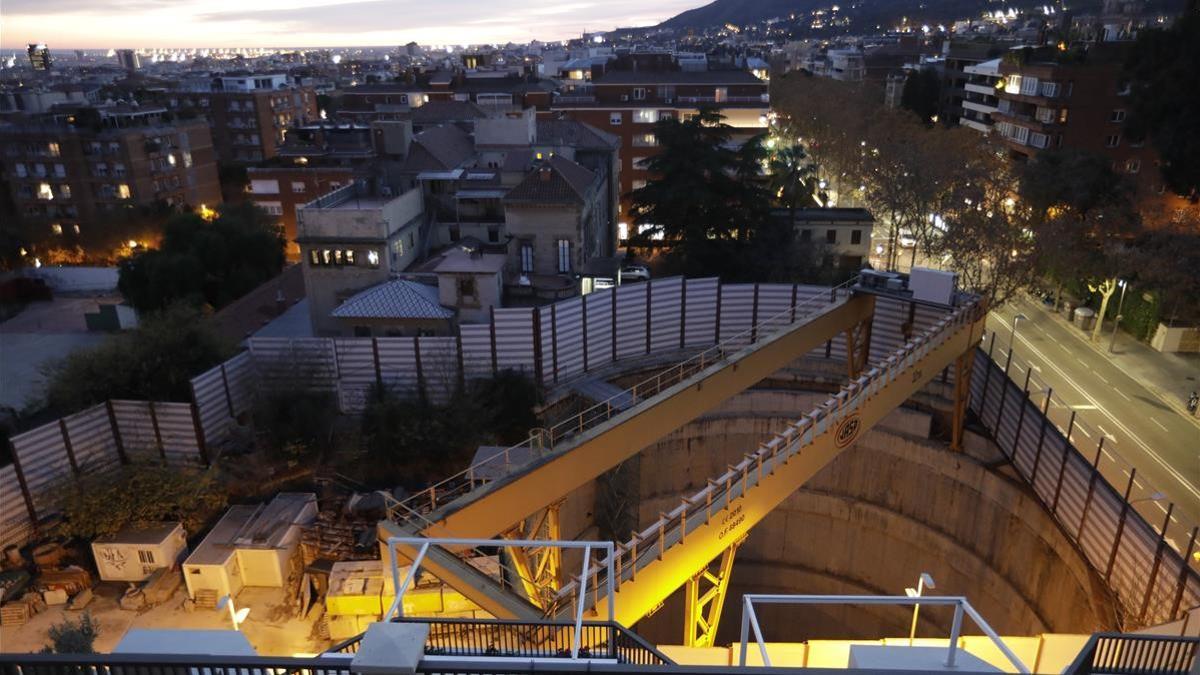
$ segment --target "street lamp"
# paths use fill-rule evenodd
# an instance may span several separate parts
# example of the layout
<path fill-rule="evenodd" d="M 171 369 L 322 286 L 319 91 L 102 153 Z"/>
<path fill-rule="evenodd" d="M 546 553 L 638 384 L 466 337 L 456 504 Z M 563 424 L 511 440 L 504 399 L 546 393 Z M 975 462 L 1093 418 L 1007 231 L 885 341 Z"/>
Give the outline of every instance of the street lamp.
<path fill-rule="evenodd" d="M 921 597 L 925 589 L 935 589 L 936 587 L 933 579 L 929 573 L 922 572 L 919 577 L 918 584 L 915 589 L 910 587 L 905 589 L 906 596 L 911 597 Z M 910 631 L 909 646 L 913 646 L 916 631 L 920 605 L 915 603 L 914 607 Z"/>
<path fill-rule="evenodd" d="M 240 630 L 240 626 L 246 619 L 250 611 L 250 607 L 244 607 L 239 610 L 235 609 L 234 603 L 231 595 L 226 595 L 222 597 L 217 606 L 217 610 L 228 609 L 229 616 L 234 630 Z"/>
<path fill-rule="evenodd" d="M 1123 302 L 1128 284 L 1125 280 L 1121 279 L 1117 281 L 1121 291 L 1117 314 L 1115 318 L 1112 334 L 1110 340 L 1110 344 L 1108 349 L 1109 353 L 1114 353 L 1115 340 L 1122 316 Z"/>
<path fill-rule="evenodd" d="M 1017 331 L 1018 321 L 1027 320 L 1027 317 L 1023 314 L 1018 314 L 1014 316 L 1010 333 L 1010 338 L 1008 346 L 1008 353 L 1011 355 L 1015 338 L 1015 335 Z"/>

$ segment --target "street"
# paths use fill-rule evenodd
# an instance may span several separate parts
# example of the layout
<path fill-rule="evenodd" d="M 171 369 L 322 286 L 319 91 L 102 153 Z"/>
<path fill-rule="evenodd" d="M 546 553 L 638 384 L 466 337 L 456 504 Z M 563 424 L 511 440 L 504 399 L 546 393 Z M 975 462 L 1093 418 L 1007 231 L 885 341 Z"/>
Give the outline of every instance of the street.
<path fill-rule="evenodd" d="M 986 351 L 994 340 L 992 358 L 1001 365 L 1005 364 L 1011 339 L 1013 355 L 1008 376 L 1022 385 L 1031 367 L 1030 398 L 1040 406 L 1046 403 L 1046 388 L 1053 388 L 1048 415 L 1064 434 L 1070 429 L 1070 438 L 1084 455 L 1092 459 L 1101 448 L 1100 471 L 1119 492 L 1125 490 L 1135 469 L 1129 501 L 1156 529 L 1161 528 L 1170 503 L 1174 505 L 1167 537 L 1178 550 L 1186 547 L 1190 530 L 1200 523 L 1200 421 L 1187 418 L 1182 404 L 1166 401 L 1151 388 L 1161 391 L 1164 387 L 1132 377 L 1086 342 L 1086 335 L 1031 298 L 1021 295 L 988 316 L 988 335 L 983 345 Z M 1180 381 L 1199 376 L 1200 372 L 1176 373 Z M 1014 337 L 1013 317 L 1019 314 L 1026 317 L 1018 322 Z M 1105 332 L 1099 348 L 1107 348 L 1109 333 Z"/>

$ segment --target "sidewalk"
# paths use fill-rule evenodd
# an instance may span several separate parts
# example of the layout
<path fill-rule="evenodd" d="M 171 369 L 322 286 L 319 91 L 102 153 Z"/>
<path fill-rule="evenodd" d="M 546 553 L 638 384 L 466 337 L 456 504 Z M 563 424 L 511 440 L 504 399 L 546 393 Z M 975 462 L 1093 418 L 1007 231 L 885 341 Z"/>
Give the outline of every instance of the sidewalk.
<path fill-rule="evenodd" d="M 1200 427 L 1200 418 L 1187 414 L 1186 403 L 1191 392 L 1200 390 L 1200 354 L 1184 353 L 1162 353 L 1137 340 L 1123 331 L 1118 331 L 1114 347 L 1114 353 L 1109 353 L 1108 348 L 1112 335 L 1112 322 L 1105 323 L 1098 342 L 1093 343 L 1085 333 L 1070 325 L 1061 314 L 1051 311 L 1035 298 L 1024 296 L 1025 304 L 1035 306 L 1042 312 L 1061 324 L 1070 328 L 1070 333 L 1116 367 L 1151 391 L 1171 409 Z"/>

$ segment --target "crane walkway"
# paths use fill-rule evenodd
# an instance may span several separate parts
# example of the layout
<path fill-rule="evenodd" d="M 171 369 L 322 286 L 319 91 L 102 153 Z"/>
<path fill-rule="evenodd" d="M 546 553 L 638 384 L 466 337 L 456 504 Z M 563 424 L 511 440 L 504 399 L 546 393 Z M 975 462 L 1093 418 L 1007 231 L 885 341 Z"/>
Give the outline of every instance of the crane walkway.
<path fill-rule="evenodd" d="M 681 505 L 617 548 L 614 570 L 617 581 L 614 605 L 616 621 L 630 626 L 663 602 L 674 591 L 707 569 L 711 563 L 747 534 L 749 530 L 842 451 L 974 346 L 982 333 L 985 314 L 977 304 L 970 304 L 947 316 L 930 331 L 912 341 L 785 430 L 694 495 L 682 500 Z M 589 569 L 587 612 L 608 616 L 607 596 L 590 591 L 606 584 L 603 563 Z M 567 615 L 575 611 L 578 577 L 560 590 L 554 612 Z"/>
<path fill-rule="evenodd" d="M 474 466 L 406 500 L 389 504 L 389 518 L 428 538 L 491 538 L 504 533 L 529 516 L 552 505 L 646 447 L 847 330 L 871 320 L 876 298 L 865 294 L 852 295 L 843 288 L 832 303 L 827 300 L 794 306 L 750 329 L 658 374 L 562 423 L 532 435 L 526 443 L 492 455 L 488 461 L 506 466 L 504 476 L 486 481 L 474 480 L 483 467 Z M 513 461 L 518 454 L 532 459 L 523 463 Z M 619 409 L 627 398 L 632 405 Z"/>

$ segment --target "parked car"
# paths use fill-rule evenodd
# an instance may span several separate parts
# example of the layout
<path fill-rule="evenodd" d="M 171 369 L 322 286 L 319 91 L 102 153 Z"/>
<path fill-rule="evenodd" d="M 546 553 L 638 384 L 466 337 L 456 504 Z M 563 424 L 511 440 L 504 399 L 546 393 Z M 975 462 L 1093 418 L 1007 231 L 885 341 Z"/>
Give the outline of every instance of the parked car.
<path fill-rule="evenodd" d="M 635 281 L 648 281 L 651 277 L 649 268 L 644 265 L 635 263 L 626 263 L 621 268 L 621 279 L 626 282 Z"/>

